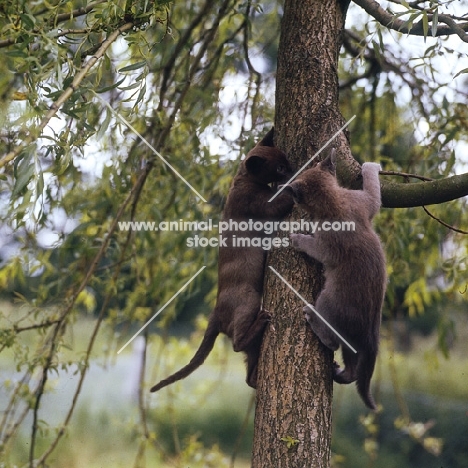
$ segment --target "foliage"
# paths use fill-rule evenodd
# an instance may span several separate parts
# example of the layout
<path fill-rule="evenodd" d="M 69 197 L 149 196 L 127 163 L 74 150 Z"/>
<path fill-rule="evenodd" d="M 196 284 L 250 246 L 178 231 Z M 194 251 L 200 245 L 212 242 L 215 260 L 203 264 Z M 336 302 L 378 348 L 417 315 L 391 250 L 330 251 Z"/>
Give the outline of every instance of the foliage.
<path fill-rule="evenodd" d="M 217 221 L 238 159 L 273 121 L 274 68 L 281 7 L 277 2 L 203 1 L 169 3 L 164 0 L 34 2 L 6 0 L 0 5 L 0 122 L 1 233 L 2 237 L 0 283 L 5 297 L 18 301 L 14 309 L 4 308 L 0 314 L 0 352 L 15 364 L 16 370 L 1 378 L 8 395 L 0 423 L 0 453 L 8 454 L 22 426 L 31 423 L 29 466 L 45 465 L 68 428 L 93 358 L 97 355 L 96 341 L 104 321 L 111 331 L 106 352 L 113 355 L 204 265 L 208 267 L 152 323 L 152 330 L 165 335 L 169 327 L 192 319 L 215 301 L 216 251 L 204 248 L 186 249 L 187 231 L 121 230 L 119 221 Z M 444 178 L 460 169 L 459 146 L 466 141 L 466 87 L 463 74 L 450 81 L 441 71 L 443 54 L 463 59 L 465 55 L 445 39 L 431 39 L 427 12 L 416 11 L 408 22 L 423 19 L 426 47 L 417 60 L 404 43 L 392 42 L 384 28 L 367 22 L 350 25 L 341 63 L 341 103 L 344 116 L 360 112 L 351 129 L 353 153 L 358 160 L 381 160 L 387 169 Z M 418 316 L 434 309 L 441 350 L 448 355 L 451 337 L 449 304 L 461 302 L 466 282 L 468 246 L 465 236 L 451 232 L 418 209 L 382 211 L 378 221 L 388 260 L 390 283 L 385 317 Z M 41 412 L 43 396 L 51 391 L 50 377 L 72 371 L 80 377 L 70 396 L 64 418 L 48 430 L 49 444 L 40 443 L 46 432 L 48 414 Z M 190 437 L 177 462 L 192 466 L 222 466 L 223 456 L 216 447 L 206 452 L 196 437 Z M 143 463 L 145 449 L 153 444 L 143 370 L 140 379 L 138 434 L 142 444 L 135 464 Z M 430 210 L 450 225 L 466 230 L 466 200 L 458 200 Z M 75 351 L 72 328 L 84 316 L 94 320 L 83 350 Z M 166 351 L 184 352 L 184 346 L 168 338 Z M 145 370 L 147 347 L 139 355 Z M 172 168 L 182 175 L 196 191 L 182 181 Z M 137 134 L 157 151 L 157 155 Z"/>

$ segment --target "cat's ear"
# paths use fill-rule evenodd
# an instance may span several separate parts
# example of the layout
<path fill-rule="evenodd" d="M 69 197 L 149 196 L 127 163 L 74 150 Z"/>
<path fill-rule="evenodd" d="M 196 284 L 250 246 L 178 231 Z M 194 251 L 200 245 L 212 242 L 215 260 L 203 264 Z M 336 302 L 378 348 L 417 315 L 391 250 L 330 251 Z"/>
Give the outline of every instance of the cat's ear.
<path fill-rule="evenodd" d="M 260 173 L 265 163 L 265 158 L 261 156 L 255 155 L 250 155 L 245 161 L 245 166 L 248 172 L 254 175 L 256 175 Z"/>
<path fill-rule="evenodd" d="M 258 142 L 256 146 L 261 146 L 274 147 L 274 127 L 272 127 L 268 132 L 262 139 L 260 142 Z"/>
<path fill-rule="evenodd" d="M 320 167 L 321 169 L 329 172 L 333 175 L 337 174 L 336 173 L 336 151 L 334 147 L 331 151 L 330 155 L 324 160 L 320 163 Z"/>

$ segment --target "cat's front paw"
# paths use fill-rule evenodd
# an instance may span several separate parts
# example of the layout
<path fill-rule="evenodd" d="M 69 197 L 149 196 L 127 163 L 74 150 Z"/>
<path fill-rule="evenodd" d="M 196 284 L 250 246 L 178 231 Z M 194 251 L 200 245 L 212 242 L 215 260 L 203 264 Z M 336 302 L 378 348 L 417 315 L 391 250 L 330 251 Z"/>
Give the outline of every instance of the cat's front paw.
<path fill-rule="evenodd" d="M 373 173 L 371 174 L 377 173 L 377 175 L 380 170 L 382 170 L 380 165 L 379 163 L 371 162 L 364 162 L 362 166 L 362 176 L 363 174 L 364 178 L 366 173 Z"/>
<path fill-rule="evenodd" d="M 266 322 L 270 322 L 272 318 L 272 314 L 267 310 L 265 309 L 261 309 L 259 312 L 258 316 L 257 316 L 259 320 L 263 320 Z"/>
<path fill-rule="evenodd" d="M 338 378 L 339 375 L 343 373 L 344 369 L 340 367 L 340 365 L 335 361 L 334 360 L 333 367 L 333 379 Z"/>
<path fill-rule="evenodd" d="M 309 236 L 302 234 L 290 234 L 291 244 L 294 248 L 302 252 Z"/>

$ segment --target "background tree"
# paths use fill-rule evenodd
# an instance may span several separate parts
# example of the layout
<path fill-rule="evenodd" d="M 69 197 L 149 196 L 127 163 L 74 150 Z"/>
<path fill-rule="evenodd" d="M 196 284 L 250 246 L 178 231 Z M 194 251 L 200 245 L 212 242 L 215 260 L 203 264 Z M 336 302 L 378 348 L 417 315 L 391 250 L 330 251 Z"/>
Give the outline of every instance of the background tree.
<path fill-rule="evenodd" d="M 441 54 L 464 57 L 451 42 L 431 39 L 452 34 L 465 41 L 466 22 L 451 2 L 392 2 L 386 11 L 376 2 L 305 1 L 267 2 L 114 2 L 102 0 L 93 2 L 58 2 L 44 6 L 15 1 L 3 1 L 0 27 L 2 124 L 1 149 L 3 262 L 0 277 L 5 294 L 15 293 L 22 306 L 3 310 L 0 349 L 10 369 L 13 360 L 19 375 L 10 370 L 4 378 L 5 398 L 0 425 L 0 449 L 7 460 L 24 427 L 28 428 L 28 454 L 22 454 L 19 462 L 44 467 L 66 435 L 103 332 L 109 332 L 108 355 L 113 356 L 203 265 L 208 266 L 158 318 L 158 330 L 164 336 L 172 323 L 191 319 L 190 311 L 203 312 L 214 296 L 216 258 L 213 249 L 186 249 L 187 232 L 124 231 L 118 221 L 217 218 L 239 157 L 275 119 L 277 143 L 299 167 L 311 157 L 353 114 L 358 114 L 346 133 L 340 133 L 334 143 L 340 155 L 339 176 L 346 185 L 359 188 L 359 162 L 376 158 L 390 171 L 423 174 L 437 180 L 408 183 L 382 176 L 383 205 L 394 208 L 445 202 L 442 209 L 431 207 L 434 216 L 466 232 L 466 201 L 447 202 L 468 194 L 468 176 L 459 170 L 466 126 L 466 91 L 463 80 L 464 69 L 455 68 L 450 79 L 438 72 Z M 268 273 L 265 302 L 275 315 L 265 341 L 257 403 L 253 466 L 328 466 L 330 457 L 332 388 L 330 376 L 332 358 L 303 323 L 302 305 L 275 275 Z M 419 211 L 383 210 L 380 219 L 391 279 L 386 308 L 387 317 L 421 313 L 444 298 L 457 303 L 466 285 L 466 240 Z M 138 422 L 133 426 L 139 437 L 133 464 L 143 467 L 148 452 L 171 465 L 224 464 L 218 448 L 207 452 L 195 439 L 189 439 L 173 458 L 155 433 L 145 383 L 157 376 L 146 376 L 147 360 L 155 355 L 159 375 L 192 352 L 171 338 L 149 340 L 148 327 L 139 359 Z M 289 250 L 272 252 L 271 264 L 312 302 L 322 284 L 320 269 Z M 53 432 L 48 432 L 48 416 L 43 408 L 55 372 L 76 372 L 79 376 Z M 418 62 L 388 34 L 388 28 L 427 40 Z M 93 326 L 80 350 L 74 344 L 74 325 L 88 315 Z M 447 353 L 451 321 L 439 321 L 440 344 Z M 404 407 L 400 427 L 411 433 L 413 421 Z M 271 108 L 277 57 L 276 112 Z M 454 246 L 441 266 L 441 247 Z M 363 9 L 378 22 L 359 21 Z M 160 350 L 147 355 L 147 343 L 157 343 Z M 179 179 L 173 168 L 184 175 L 196 192 Z M 282 16 L 281 40 L 277 52 L 278 26 Z M 143 143 L 138 133 L 158 151 L 159 155 Z M 432 442 L 420 435 L 418 441 L 425 446 Z"/>

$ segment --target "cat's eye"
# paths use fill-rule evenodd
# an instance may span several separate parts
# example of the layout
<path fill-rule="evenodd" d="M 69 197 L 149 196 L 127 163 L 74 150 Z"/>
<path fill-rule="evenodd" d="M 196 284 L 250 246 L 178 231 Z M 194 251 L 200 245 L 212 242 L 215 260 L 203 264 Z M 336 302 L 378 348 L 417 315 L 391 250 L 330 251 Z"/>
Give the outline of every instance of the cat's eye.
<path fill-rule="evenodd" d="M 279 165 L 277 168 L 277 172 L 281 174 L 285 174 L 287 171 L 285 166 L 283 165 Z"/>

